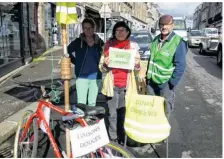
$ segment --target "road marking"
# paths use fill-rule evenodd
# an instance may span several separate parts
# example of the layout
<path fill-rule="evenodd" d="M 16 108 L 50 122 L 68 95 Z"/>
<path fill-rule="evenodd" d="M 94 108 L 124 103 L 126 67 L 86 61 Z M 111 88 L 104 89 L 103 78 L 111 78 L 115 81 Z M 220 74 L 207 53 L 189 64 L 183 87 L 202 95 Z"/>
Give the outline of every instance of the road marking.
<path fill-rule="evenodd" d="M 185 86 L 185 89 L 187 89 L 187 91 L 194 91 L 194 89 L 193 88 L 189 86 Z"/>

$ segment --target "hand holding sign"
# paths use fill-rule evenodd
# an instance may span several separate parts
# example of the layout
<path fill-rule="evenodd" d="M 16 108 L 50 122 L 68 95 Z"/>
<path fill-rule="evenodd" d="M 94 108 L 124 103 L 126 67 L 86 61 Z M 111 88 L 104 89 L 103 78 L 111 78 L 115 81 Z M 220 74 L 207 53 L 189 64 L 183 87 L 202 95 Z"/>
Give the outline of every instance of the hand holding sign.
<path fill-rule="evenodd" d="M 135 57 L 135 66 L 140 64 L 140 54 L 138 52 Z"/>
<path fill-rule="evenodd" d="M 104 63 L 107 67 L 109 64 L 109 57 L 105 57 L 104 59 Z"/>

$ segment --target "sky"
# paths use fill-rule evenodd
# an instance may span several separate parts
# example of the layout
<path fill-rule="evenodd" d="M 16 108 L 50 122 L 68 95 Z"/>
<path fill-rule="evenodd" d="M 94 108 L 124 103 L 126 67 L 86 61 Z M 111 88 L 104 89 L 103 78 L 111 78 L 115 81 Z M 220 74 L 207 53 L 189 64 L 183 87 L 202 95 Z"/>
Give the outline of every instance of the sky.
<path fill-rule="evenodd" d="M 187 15 L 191 15 L 193 16 L 195 8 L 200 4 L 203 2 L 172 2 L 164 3 L 160 2 L 162 3 L 156 3 L 159 5 L 160 11 L 164 14 L 169 14 L 173 16 L 180 16 L 182 17 L 186 15 L 187 17 Z"/>

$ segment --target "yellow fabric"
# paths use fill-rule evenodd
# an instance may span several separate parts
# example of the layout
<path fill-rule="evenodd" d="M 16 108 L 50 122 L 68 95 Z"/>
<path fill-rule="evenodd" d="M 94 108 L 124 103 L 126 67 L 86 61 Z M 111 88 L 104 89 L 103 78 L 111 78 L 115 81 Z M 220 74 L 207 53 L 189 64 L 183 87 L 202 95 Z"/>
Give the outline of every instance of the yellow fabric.
<path fill-rule="evenodd" d="M 78 15 L 77 17 L 76 7 L 76 3 L 74 2 L 56 2 L 56 19 L 59 24 L 70 24 L 77 23 Z"/>
<path fill-rule="evenodd" d="M 138 94 L 136 90 L 132 89 L 129 89 L 126 94 L 126 98 L 125 102 L 126 106 L 126 110 L 124 126 L 126 134 L 132 139 L 138 142 L 143 143 L 154 143 L 159 142 L 165 139 L 169 136 L 171 127 L 170 126 L 165 114 L 164 107 L 164 97 L 146 95 L 142 95 Z"/>

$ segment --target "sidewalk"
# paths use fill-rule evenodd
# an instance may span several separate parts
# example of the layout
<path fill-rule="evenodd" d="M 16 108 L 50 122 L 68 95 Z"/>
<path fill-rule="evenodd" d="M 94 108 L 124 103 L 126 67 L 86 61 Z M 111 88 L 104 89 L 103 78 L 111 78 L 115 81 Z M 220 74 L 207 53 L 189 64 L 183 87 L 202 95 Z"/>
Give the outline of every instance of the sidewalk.
<path fill-rule="evenodd" d="M 5 76 L 6 80 L 0 84 L 0 130 L 0 144 L 6 140 L 9 137 L 14 134 L 16 129 L 17 123 L 23 113 L 26 109 L 35 110 L 37 100 L 36 96 L 38 96 L 38 90 L 34 88 L 30 88 L 19 86 L 11 81 L 12 74 L 8 74 L 11 76 Z M 55 85 L 61 85 L 57 81 L 63 82 L 60 78 L 60 66 L 59 61 L 63 53 L 62 47 L 58 48 L 51 49 L 43 54 L 41 57 L 37 58 L 31 63 L 18 69 L 21 76 L 17 78 L 18 81 L 22 81 L 24 82 L 29 81 L 35 84 L 41 84 L 50 87 L 51 83 L 51 76 L 53 80 Z M 72 79 L 70 85 L 73 86 L 74 79 Z M 58 92 L 62 96 L 63 92 Z M 63 100 L 63 97 L 60 98 Z M 73 76 L 74 78 L 74 73 Z"/>
<path fill-rule="evenodd" d="M 11 81 L 12 73 L 7 76 L 5 81 L 1 83 L 0 81 L 0 127 L 0 144 L 7 140 L 11 136 L 15 134 L 17 127 L 17 123 L 20 119 L 23 114 L 26 110 L 31 110 L 35 111 L 37 105 L 37 101 L 39 93 L 38 89 L 34 88 L 30 88 L 19 86 Z M 33 60 L 33 62 L 28 65 L 18 69 L 18 73 L 22 74 L 15 80 L 26 82 L 30 81 L 31 82 L 38 85 L 43 85 L 50 88 L 53 78 L 53 84 L 59 87 L 64 87 L 60 83 L 64 84 L 61 79 L 60 68 L 59 60 L 60 60 L 63 54 L 63 50 L 60 46 L 60 48 L 56 48 L 48 50 L 39 57 Z M 72 78 L 70 82 L 70 104 L 76 103 L 75 77 L 74 72 L 74 66 L 72 65 Z M 97 104 L 101 106 L 105 104 L 105 98 L 100 92 L 97 99 Z M 58 92 L 60 97 L 60 102 L 56 105 L 63 108 L 64 98 L 63 91 Z"/>

